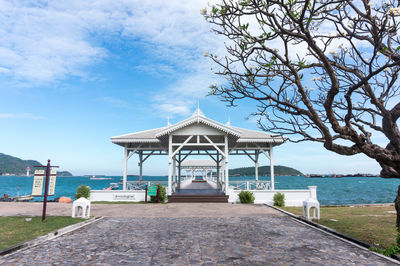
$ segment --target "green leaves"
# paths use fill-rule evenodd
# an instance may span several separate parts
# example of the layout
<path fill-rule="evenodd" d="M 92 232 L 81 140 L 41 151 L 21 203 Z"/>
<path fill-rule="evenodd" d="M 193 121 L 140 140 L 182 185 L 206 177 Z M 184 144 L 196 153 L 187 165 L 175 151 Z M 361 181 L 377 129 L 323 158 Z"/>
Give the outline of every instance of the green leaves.
<path fill-rule="evenodd" d="M 247 24 L 241 25 L 241 29 L 245 30 L 246 32 L 249 26 L 249 23 L 245 23 Z"/>
<path fill-rule="evenodd" d="M 242 42 L 241 40 L 239 44 L 238 44 L 241 49 L 243 50 L 247 49 L 247 42 L 242 40 Z"/>
<path fill-rule="evenodd" d="M 269 63 L 261 65 L 263 66 L 261 67 L 270 68 L 273 66 L 273 62 L 269 62 Z"/>
<path fill-rule="evenodd" d="M 303 61 L 300 61 L 298 62 L 299 70 L 301 70 L 308 67 L 308 66 L 305 61 L 301 60 Z"/>
<path fill-rule="evenodd" d="M 227 14 L 227 9 L 225 7 L 221 7 L 220 14 L 224 15 Z"/>

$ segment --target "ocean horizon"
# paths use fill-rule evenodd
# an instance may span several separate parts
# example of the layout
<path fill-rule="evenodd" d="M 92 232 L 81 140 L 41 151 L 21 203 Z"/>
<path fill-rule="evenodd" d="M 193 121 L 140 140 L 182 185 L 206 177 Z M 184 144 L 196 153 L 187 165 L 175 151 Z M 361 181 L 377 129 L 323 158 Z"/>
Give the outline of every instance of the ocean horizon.
<path fill-rule="evenodd" d="M 307 189 L 307 186 L 313 185 L 317 186 L 317 196 L 321 205 L 342 205 L 365 204 L 393 203 L 397 193 L 397 189 L 400 184 L 400 179 L 388 179 L 377 177 L 354 177 L 332 178 L 308 178 L 304 176 L 275 176 L 275 188 L 279 190 L 292 189 Z M 87 176 L 77 176 L 73 177 L 57 177 L 55 195 L 48 197 L 51 200 L 63 196 L 74 198 L 76 188 L 80 185 L 88 185 L 94 190 L 101 190 L 109 187 L 111 183 L 118 183 L 123 176 L 108 176 L 111 180 L 92 180 Z M 21 176 L 0 176 L 0 197 L 4 197 L 6 193 L 10 197 L 15 196 L 28 195 L 32 194 L 33 177 Z M 167 176 L 143 176 L 143 182 L 158 182 L 165 185 L 167 182 Z M 255 181 L 254 176 L 235 176 L 230 178 L 230 183 L 232 184 L 238 181 Z M 127 181 L 138 181 L 138 177 L 129 176 Z M 260 176 L 258 180 L 269 180 L 270 177 Z M 44 197 L 35 197 L 33 201 L 42 201 Z"/>

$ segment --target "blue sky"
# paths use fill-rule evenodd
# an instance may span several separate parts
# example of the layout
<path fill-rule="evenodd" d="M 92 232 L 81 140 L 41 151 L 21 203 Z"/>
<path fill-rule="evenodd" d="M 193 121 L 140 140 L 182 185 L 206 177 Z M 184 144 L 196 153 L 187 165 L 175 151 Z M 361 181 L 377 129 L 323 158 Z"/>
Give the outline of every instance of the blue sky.
<path fill-rule="evenodd" d="M 207 1 L 98 1 L 4 1 L 0 2 L 0 113 L 0 152 L 26 159 L 36 159 L 43 163 L 49 158 L 56 164 L 76 175 L 87 174 L 122 175 L 123 148 L 111 143 L 109 137 L 166 125 L 169 116 L 172 124 L 186 118 L 195 110 L 198 100 L 205 115 L 220 122 L 226 122 L 230 115 L 232 125 L 253 129 L 258 129 L 254 120 L 245 118 L 254 110 L 254 103 L 246 102 L 235 108 L 228 108 L 215 97 L 207 97 L 208 86 L 219 81 L 211 70 L 212 64 L 204 55 L 205 50 L 219 54 L 223 51 L 223 40 L 209 31 L 210 27 L 200 14 L 200 9 L 207 5 Z M 324 150 L 320 144 L 310 143 L 293 144 L 288 142 L 275 150 L 276 163 L 296 168 L 305 173 L 334 173 L 379 172 L 379 164 L 363 155 L 344 157 Z M 157 157 L 147 161 L 144 170 L 146 175 L 167 174 L 166 158 Z M 232 158 L 230 167 L 252 166 L 250 159 Z M 138 174 L 137 164 L 132 157 L 129 166 L 129 174 Z M 266 164 L 266 159 L 260 163 Z"/>

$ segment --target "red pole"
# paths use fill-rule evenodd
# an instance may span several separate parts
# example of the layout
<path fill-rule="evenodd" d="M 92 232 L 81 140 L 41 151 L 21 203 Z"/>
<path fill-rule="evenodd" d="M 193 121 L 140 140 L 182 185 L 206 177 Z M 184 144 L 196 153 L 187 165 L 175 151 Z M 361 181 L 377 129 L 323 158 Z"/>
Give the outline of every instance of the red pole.
<path fill-rule="evenodd" d="M 50 171 L 50 160 L 49 158 L 48 163 L 46 169 L 46 174 L 45 187 L 45 191 L 43 205 L 42 217 L 42 221 L 44 221 L 46 218 L 46 208 L 47 204 L 48 188 L 49 179 Z"/>

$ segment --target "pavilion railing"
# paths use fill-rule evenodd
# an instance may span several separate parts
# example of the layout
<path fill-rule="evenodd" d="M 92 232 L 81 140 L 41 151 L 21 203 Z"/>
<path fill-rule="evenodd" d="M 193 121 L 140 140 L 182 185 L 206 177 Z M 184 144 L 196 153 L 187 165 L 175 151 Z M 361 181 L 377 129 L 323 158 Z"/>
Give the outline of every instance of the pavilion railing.
<path fill-rule="evenodd" d="M 271 190 L 271 182 L 269 181 L 229 181 L 229 185 L 235 190 Z"/>
<path fill-rule="evenodd" d="M 147 185 L 149 187 L 159 184 L 163 184 L 161 185 L 166 186 L 165 181 L 141 181 L 143 182 L 135 181 L 127 181 L 127 190 L 145 190 Z"/>

